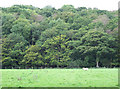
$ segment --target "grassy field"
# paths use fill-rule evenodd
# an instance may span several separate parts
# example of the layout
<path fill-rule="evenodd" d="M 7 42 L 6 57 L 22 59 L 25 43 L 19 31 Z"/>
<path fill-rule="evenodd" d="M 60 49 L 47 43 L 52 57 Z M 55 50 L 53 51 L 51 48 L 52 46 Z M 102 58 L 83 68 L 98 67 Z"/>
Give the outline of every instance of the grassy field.
<path fill-rule="evenodd" d="M 85 71 L 81 69 L 5 69 L 3 70 L 2 68 L 1 72 L 2 70 L 2 86 L 5 87 L 118 87 L 118 69 L 90 69 L 87 71 Z"/>

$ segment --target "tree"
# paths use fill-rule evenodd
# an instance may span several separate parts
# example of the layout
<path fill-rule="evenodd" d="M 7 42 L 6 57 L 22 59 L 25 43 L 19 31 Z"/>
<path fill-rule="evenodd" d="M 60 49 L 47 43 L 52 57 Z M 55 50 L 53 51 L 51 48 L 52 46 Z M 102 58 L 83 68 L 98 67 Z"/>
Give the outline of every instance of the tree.
<path fill-rule="evenodd" d="M 27 19 L 19 18 L 19 19 L 15 21 L 13 26 L 12 27 L 11 32 L 14 33 L 19 34 L 25 38 L 29 43 L 31 39 L 30 38 L 31 33 L 30 35 L 31 28 L 29 27 L 31 26 L 28 20 Z"/>
<path fill-rule="evenodd" d="M 87 56 L 91 56 L 95 59 L 96 63 L 96 67 L 99 67 L 99 64 L 97 63 L 101 62 L 102 64 L 102 60 L 106 60 L 102 58 L 105 57 L 103 58 L 108 58 L 108 62 L 109 61 L 111 62 L 114 58 L 115 54 L 114 56 L 116 50 L 114 49 L 116 48 L 115 45 L 115 44 L 110 45 L 112 44 L 110 43 L 115 43 L 115 38 L 114 38 L 106 33 L 105 33 L 102 31 L 92 30 L 90 31 L 81 38 L 81 45 L 76 48 L 84 57 Z M 109 57 L 106 56 L 110 55 L 109 56 Z"/>
<path fill-rule="evenodd" d="M 66 5 L 62 6 L 59 10 L 63 11 L 74 12 L 75 12 L 75 9 L 73 5 Z"/>
<path fill-rule="evenodd" d="M 70 61 L 70 57 L 68 56 L 70 56 L 70 52 L 66 42 L 67 40 L 65 35 L 59 35 L 61 36 L 54 37 L 51 39 L 46 40 L 44 44 L 41 46 L 45 48 L 45 57 L 44 57 L 46 62 L 46 66 L 50 66 L 54 67 L 58 66 L 56 67 L 63 67 L 67 66 L 67 63 L 69 59 Z"/>
<path fill-rule="evenodd" d="M 58 19 L 59 18 L 63 20 L 67 23 L 73 23 L 74 17 L 75 17 L 75 13 L 71 12 L 61 12 L 60 14 L 59 12 L 55 18 Z"/>
<path fill-rule="evenodd" d="M 83 26 L 87 26 L 91 21 L 92 20 L 82 17 L 78 17 L 74 18 L 74 20 L 72 24 L 71 29 L 77 30 L 81 28 Z"/>
<path fill-rule="evenodd" d="M 43 8 L 40 13 L 41 14 L 47 17 L 48 17 L 52 16 L 53 12 L 54 14 L 56 9 L 50 6 L 47 6 Z"/>
<path fill-rule="evenodd" d="M 96 8 L 92 9 L 91 8 L 81 7 L 75 8 L 74 6 L 70 5 L 65 5 L 63 6 L 59 9 L 55 9 L 55 8 L 51 6 L 47 6 L 43 8 L 39 8 L 29 5 L 12 5 L 14 6 L 3 8 L 1 6 L 2 12 L 0 10 L 0 14 L 2 17 L 2 22 L 0 28 L 2 28 L 2 32 L 0 34 L 1 35 L 0 40 L 2 39 L 3 41 L 2 47 L 1 46 L 0 49 L 2 48 L 2 55 L 3 60 L 2 60 L 4 68 L 7 67 L 22 67 L 24 68 L 25 66 L 32 67 L 30 66 L 39 67 L 74 67 L 86 67 L 103 66 L 110 67 L 119 66 L 118 61 L 119 61 L 116 55 L 117 55 L 117 47 L 119 47 L 119 44 L 117 44 L 118 40 L 118 28 L 117 30 L 118 25 L 117 24 L 118 17 L 117 13 L 120 11 L 112 11 L 100 10 Z"/>
<path fill-rule="evenodd" d="M 36 23 L 32 23 L 31 25 L 30 36 L 30 43 L 31 45 L 35 45 L 35 44 L 39 38 L 41 34 L 42 31 L 40 27 L 40 24 Z"/>
<path fill-rule="evenodd" d="M 20 66 L 20 62 L 23 58 L 24 54 L 24 52 L 26 48 L 25 48 L 27 44 L 27 41 L 23 38 L 25 37 L 18 35 L 20 34 L 10 33 L 12 34 L 8 35 L 8 37 L 3 39 L 2 46 L 2 60 L 3 66 L 5 66 L 7 62 L 7 67 L 9 64 L 9 68 L 11 65 L 13 67 Z M 11 63 L 13 64 L 10 64 Z"/>
<path fill-rule="evenodd" d="M 39 66 L 40 67 L 44 65 L 43 58 L 40 52 L 40 48 L 36 45 L 32 45 L 26 50 L 25 54 L 26 53 L 23 60 L 22 59 L 22 64 L 27 67 L 32 67 Z"/>
<path fill-rule="evenodd" d="M 14 17 L 12 14 L 3 14 L 2 17 L 2 33 L 3 35 L 7 35 L 11 33 L 10 29 L 12 28 L 13 24 L 13 22 L 17 19 L 15 18 Z"/>

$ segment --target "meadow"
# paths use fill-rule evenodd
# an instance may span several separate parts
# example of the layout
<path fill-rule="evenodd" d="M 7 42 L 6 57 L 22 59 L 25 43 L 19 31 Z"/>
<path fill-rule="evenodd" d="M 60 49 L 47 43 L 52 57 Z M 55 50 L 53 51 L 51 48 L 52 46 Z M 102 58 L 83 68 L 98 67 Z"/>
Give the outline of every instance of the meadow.
<path fill-rule="evenodd" d="M 102 69 L 90 69 L 86 71 L 81 69 L 4 69 L 0 70 L 2 73 L 2 87 L 118 87 L 118 69 L 114 68 L 115 69 L 108 69 L 104 68 Z"/>

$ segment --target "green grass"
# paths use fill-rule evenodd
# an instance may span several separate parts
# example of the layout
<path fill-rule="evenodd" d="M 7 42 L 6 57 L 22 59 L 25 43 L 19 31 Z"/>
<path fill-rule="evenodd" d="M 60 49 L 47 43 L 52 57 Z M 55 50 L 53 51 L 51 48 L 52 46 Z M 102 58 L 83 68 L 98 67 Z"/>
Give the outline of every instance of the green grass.
<path fill-rule="evenodd" d="M 118 87 L 118 69 L 90 69 L 87 71 L 85 71 L 81 69 L 5 69 L 3 70 L 2 68 L 1 72 L 2 70 L 2 87 Z"/>

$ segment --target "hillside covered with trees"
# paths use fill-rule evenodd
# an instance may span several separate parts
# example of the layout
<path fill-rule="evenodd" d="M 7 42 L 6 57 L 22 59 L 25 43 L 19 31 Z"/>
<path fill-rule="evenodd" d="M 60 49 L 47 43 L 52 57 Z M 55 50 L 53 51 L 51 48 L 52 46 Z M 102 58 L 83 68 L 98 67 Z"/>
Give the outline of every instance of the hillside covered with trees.
<path fill-rule="evenodd" d="M 119 66 L 118 62 L 117 51 L 118 44 L 117 46 L 118 34 L 118 11 L 114 11 L 100 10 L 96 8 L 93 9 L 84 7 L 74 8 L 74 6 L 70 5 L 65 5 L 58 9 L 56 9 L 50 6 L 47 6 L 43 8 L 39 8 L 29 5 L 15 5 L 10 7 L 4 8 L 1 7 L 2 11 L 0 14 L 2 16 L 2 64 L 3 68 L 19 68 L 19 67 L 23 68 L 27 67 L 29 68 L 33 67 L 35 68 L 40 67 L 44 68 L 46 67 L 50 68 L 50 67 L 54 68 L 58 67 L 62 68 L 66 67 L 68 68 L 91 67 L 117 67 Z"/>

